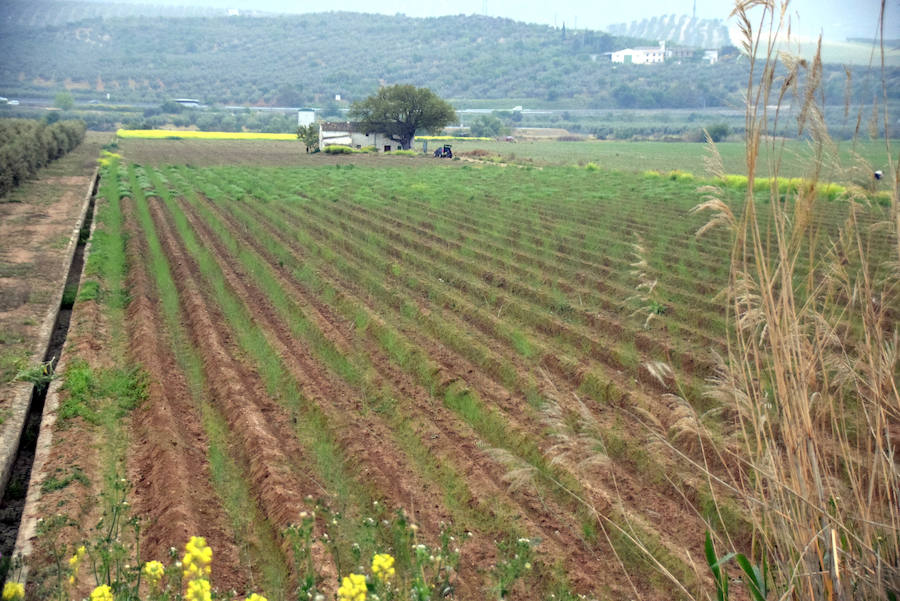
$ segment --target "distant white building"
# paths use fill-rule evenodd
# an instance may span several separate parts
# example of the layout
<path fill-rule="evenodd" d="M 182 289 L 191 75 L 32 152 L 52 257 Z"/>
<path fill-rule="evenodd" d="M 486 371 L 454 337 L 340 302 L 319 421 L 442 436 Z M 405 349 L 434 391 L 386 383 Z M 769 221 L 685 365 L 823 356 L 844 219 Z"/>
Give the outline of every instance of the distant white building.
<path fill-rule="evenodd" d="M 298 111 L 298 126 L 307 126 L 315 122 L 315 109 L 309 108 L 299 108 Z"/>
<path fill-rule="evenodd" d="M 711 65 L 718 62 L 718 49 L 712 49 L 710 50 L 704 50 L 703 59 L 706 62 Z"/>
<path fill-rule="evenodd" d="M 319 148 L 323 150 L 328 146 L 339 145 L 359 149 L 365 147 L 375 147 L 378 152 L 387 152 L 401 149 L 400 142 L 391 138 L 388 134 L 381 132 L 373 132 L 365 131 L 360 123 L 354 122 L 321 122 L 319 128 Z"/>
<path fill-rule="evenodd" d="M 611 60 L 613 63 L 634 64 L 653 64 L 666 62 L 666 42 L 661 40 L 658 47 L 643 47 L 629 48 L 616 51 L 611 54 Z"/>

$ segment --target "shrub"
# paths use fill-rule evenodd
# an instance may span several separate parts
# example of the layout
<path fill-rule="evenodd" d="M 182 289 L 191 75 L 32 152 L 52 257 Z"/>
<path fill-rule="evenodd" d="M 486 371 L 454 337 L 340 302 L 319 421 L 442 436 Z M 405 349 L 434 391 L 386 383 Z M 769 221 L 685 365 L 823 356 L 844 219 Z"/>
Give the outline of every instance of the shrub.
<path fill-rule="evenodd" d="M 675 181 L 693 181 L 695 176 L 691 173 L 678 170 L 671 170 L 667 175 L 668 179 Z"/>
<path fill-rule="evenodd" d="M 342 154 L 351 154 L 355 151 L 351 148 L 346 146 L 331 145 L 324 148 L 324 152 L 327 154 L 335 154 L 333 155 Z"/>
<path fill-rule="evenodd" d="M 728 125 L 724 123 L 709 125 L 706 130 L 710 137 L 715 143 L 723 140 L 730 134 L 730 129 Z"/>
<path fill-rule="evenodd" d="M 746 189 L 748 182 L 747 176 L 730 174 L 722 176 L 722 183 L 726 188 L 739 189 Z"/>

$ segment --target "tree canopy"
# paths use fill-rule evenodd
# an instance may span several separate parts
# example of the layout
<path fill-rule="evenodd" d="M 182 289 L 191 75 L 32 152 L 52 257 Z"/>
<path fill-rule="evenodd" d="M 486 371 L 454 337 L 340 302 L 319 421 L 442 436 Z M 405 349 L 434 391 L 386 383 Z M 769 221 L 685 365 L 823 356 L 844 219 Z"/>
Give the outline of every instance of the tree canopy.
<path fill-rule="evenodd" d="M 409 149 L 417 130 L 437 131 L 457 120 L 455 111 L 449 103 L 440 98 L 428 88 L 417 88 L 411 85 L 398 84 L 393 86 L 382 87 L 377 93 L 351 105 L 350 117 L 359 122 L 370 131 L 384 132 L 400 143 L 403 149 Z"/>
<path fill-rule="evenodd" d="M 482 137 L 496 137 L 505 134 L 507 130 L 502 121 L 497 116 L 491 115 L 479 115 L 470 125 L 470 130 L 472 135 Z"/>

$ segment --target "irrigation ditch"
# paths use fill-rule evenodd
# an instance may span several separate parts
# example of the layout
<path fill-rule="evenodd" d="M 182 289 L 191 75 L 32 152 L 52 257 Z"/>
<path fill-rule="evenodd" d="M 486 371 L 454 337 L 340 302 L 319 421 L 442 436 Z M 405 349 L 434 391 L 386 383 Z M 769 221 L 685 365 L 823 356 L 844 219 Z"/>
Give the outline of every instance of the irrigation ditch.
<path fill-rule="evenodd" d="M 36 517 L 29 518 L 26 508 L 35 507 L 39 493 L 40 467 L 49 447 L 57 393 L 61 383 L 56 377 L 47 381 L 35 383 L 22 382 L 16 392 L 7 425 L 0 436 L 0 488 L 2 495 L 0 502 L 0 555 L 6 561 L 18 555 L 27 556 L 30 552 L 30 539 L 34 534 Z M 43 365 L 49 366 L 48 375 L 61 368 L 61 353 L 68 334 L 74 303 L 78 292 L 90 238 L 93 231 L 93 215 L 99 180 L 99 168 L 92 175 L 77 222 L 73 228 L 65 256 L 68 266 L 66 277 L 57 290 L 42 324 L 38 338 L 33 348 L 33 357 L 40 357 Z M 0 577 L 0 587 L 6 576 L 6 563 Z"/>

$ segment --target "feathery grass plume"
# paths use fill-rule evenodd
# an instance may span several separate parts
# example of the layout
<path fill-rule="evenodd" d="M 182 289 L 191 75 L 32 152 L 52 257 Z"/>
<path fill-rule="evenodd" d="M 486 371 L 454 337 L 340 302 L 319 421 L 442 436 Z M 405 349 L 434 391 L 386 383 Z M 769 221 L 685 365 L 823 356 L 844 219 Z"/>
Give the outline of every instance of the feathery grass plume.
<path fill-rule="evenodd" d="M 605 490 L 591 487 L 586 498 L 558 485 L 591 514 L 638 599 L 640 595 L 632 579 L 631 571 L 617 548 L 623 545 L 638 551 L 643 558 L 670 582 L 674 590 L 689 598 L 695 597 L 686 587 L 696 585 L 702 578 L 690 557 L 658 542 L 654 545 L 649 545 L 643 541 L 640 533 L 650 531 L 641 518 L 628 511 L 628 505 L 621 496 L 601 424 L 593 413 L 576 394 L 565 408 L 553 394 L 549 394 L 542 412 L 543 420 L 555 442 L 546 453 L 550 457 L 552 465 L 561 464 L 584 477 L 584 481 L 590 481 L 589 473 L 601 469 L 606 470 L 612 480 L 616 495 L 613 499 Z M 679 556 L 685 570 L 689 570 L 687 579 L 675 575 L 663 562 L 663 555 Z M 507 462 L 508 467 L 515 469 L 515 462 Z"/>
<path fill-rule="evenodd" d="M 852 189 L 822 188 L 826 195 L 848 192 L 848 218 L 836 234 L 819 231 L 818 179 L 834 147 L 824 126 L 821 84 L 821 42 L 810 62 L 775 53 L 777 37 L 791 29 L 785 18 L 788 2 L 738 1 L 735 10 L 749 62 L 746 116 L 746 164 L 748 183 L 741 211 L 733 211 L 712 191 L 695 210 L 714 210 L 713 218 L 699 233 L 724 223 L 732 238 L 728 300 L 727 354 L 720 362 L 710 395 L 736 412 L 735 436 L 742 447 L 733 459 L 744 467 L 732 476 L 731 486 L 740 491 L 753 529 L 753 546 L 742 551 L 756 565 L 769 566 L 776 597 L 802 599 L 888 598 L 900 581 L 900 474 L 896 460 L 900 445 L 900 394 L 895 380 L 900 366 L 898 315 L 900 308 L 900 211 L 898 207 L 898 169 L 888 151 L 891 181 L 890 220 L 869 211 Z M 768 133 L 770 100 L 776 94 L 780 103 L 790 95 L 801 103 L 796 129 L 808 136 L 813 152 L 804 182 L 783 192 L 777 176 L 784 146 Z M 771 176 L 769 211 L 758 211 L 754 199 L 756 165 L 767 159 Z M 780 61 L 788 74 L 778 87 L 774 74 Z M 876 105 L 871 122 L 876 124 L 882 109 Z M 758 11 L 759 28 L 752 27 Z"/>
<path fill-rule="evenodd" d="M 507 472 L 504 474 L 503 479 L 507 484 L 510 492 L 528 488 L 533 489 L 537 489 L 535 481 L 538 474 L 537 468 L 505 449 L 493 447 L 486 450 L 487 454 L 493 459 L 507 468 Z"/>
<path fill-rule="evenodd" d="M 665 306 L 656 289 L 658 281 L 649 274 L 649 264 L 647 260 L 647 251 L 641 236 L 636 234 L 637 241 L 632 245 L 634 261 L 630 264 L 632 268 L 631 273 L 639 283 L 635 286 L 636 294 L 628 298 L 628 302 L 636 301 L 640 306 L 630 315 L 645 314 L 646 318 L 643 325 L 643 329 L 648 329 L 652 321 L 665 313 Z"/>

